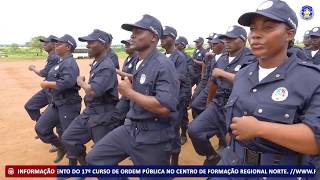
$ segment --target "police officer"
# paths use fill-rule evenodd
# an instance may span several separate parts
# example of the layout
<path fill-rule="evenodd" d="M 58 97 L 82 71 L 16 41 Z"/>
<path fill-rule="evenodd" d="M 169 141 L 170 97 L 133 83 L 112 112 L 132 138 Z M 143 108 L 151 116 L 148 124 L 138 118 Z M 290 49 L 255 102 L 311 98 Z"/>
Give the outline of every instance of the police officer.
<path fill-rule="evenodd" d="M 78 92 L 80 88 L 77 85 L 76 81 L 79 74 L 79 68 L 72 55 L 72 53 L 76 47 L 76 42 L 72 36 L 66 34 L 59 38 L 53 38 L 53 40 L 57 42 L 55 47 L 56 52 L 61 58 L 58 64 L 50 69 L 46 80 L 41 83 L 40 86 L 47 91 L 48 91 L 52 99 L 46 110 L 41 115 L 35 126 L 35 130 L 41 140 L 45 143 L 51 144 L 58 147 L 57 156 L 54 162 L 57 163 L 62 160 L 66 152 L 63 144 L 59 138 L 53 133 L 53 128 L 57 126 L 61 126 L 61 133 L 66 130 L 69 125 L 73 119 L 79 115 L 81 107 L 81 98 Z"/>
<path fill-rule="evenodd" d="M 188 44 L 188 43 L 187 39 L 183 36 L 179 36 L 176 40 L 175 45 L 176 49 L 183 53 L 183 55 L 186 57 L 184 58 L 187 62 L 187 70 L 186 88 L 184 89 L 185 97 L 186 104 L 188 104 L 189 105 L 191 101 L 192 90 L 191 86 L 193 67 L 193 63 L 192 59 L 185 51 L 185 49 Z M 187 128 L 189 123 L 188 112 L 187 106 L 183 111 L 184 111 L 181 124 L 181 145 L 185 144 L 187 140 Z"/>
<path fill-rule="evenodd" d="M 320 86 L 317 80 L 320 78 L 320 69 L 316 66 L 301 60 L 294 54 L 287 53 L 287 47 L 290 41 L 293 40 L 298 24 L 296 13 L 283 1 L 277 0 L 268 0 L 261 4 L 256 11 L 243 14 L 238 21 L 241 25 L 250 26 L 249 42 L 253 52 L 256 56 L 258 61 L 249 65 L 237 74 L 234 83 L 234 87 L 226 106 L 228 131 L 231 136 L 230 146 L 226 148 L 221 152 L 222 158 L 218 165 L 302 165 L 302 154 L 319 155 L 320 133 L 319 129 L 320 125 L 319 116 L 320 111 L 319 107 L 320 99 Z M 212 178 L 215 179 L 236 179 L 234 178 Z M 266 179 L 284 179 L 283 178 L 263 178 Z M 287 178 L 290 179 L 302 179 L 300 178 Z M 248 179 L 259 179 L 257 178 L 245 178 Z"/>
<path fill-rule="evenodd" d="M 142 19 L 133 24 L 123 24 L 122 28 L 132 32 L 131 39 L 133 48 L 139 53 L 139 61 L 136 66 L 133 75 L 132 84 L 127 77 L 119 85 L 119 90 L 122 95 L 130 99 L 130 108 L 124 125 L 115 129 L 98 142 L 88 154 L 86 158 L 87 162 L 91 165 L 116 165 L 130 155 L 134 165 L 170 165 L 171 142 L 173 135 L 173 129 L 170 123 L 171 118 L 170 115 L 175 112 L 178 102 L 179 84 L 176 70 L 173 63 L 163 54 L 157 50 L 157 44 L 163 32 L 162 26 L 159 20 L 149 15 L 144 15 Z"/>
<path fill-rule="evenodd" d="M 77 83 L 86 93 L 84 100 L 86 107 L 82 113 L 72 121 L 68 128 L 63 134 L 62 139 L 67 150 L 70 165 L 76 165 L 78 161 L 81 165 L 86 164 L 85 161 L 86 149 L 84 145 L 92 139 L 95 143 L 116 127 L 117 124 L 111 120 L 111 116 L 118 101 L 118 84 L 117 77 L 114 65 L 107 54 L 110 53 L 108 44 L 110 43 L 111 39 L 107 32 L 97 29 L 95 29 L 92 33 L 86 36 L 78 38 L 80 42 L 87 42 L 87 47 L 89 51 L 89 56 L 95 58 L 95 59 L 91 65 L 90 76 L 87 84 L 85 81 L 85 77 L 80 75 L 77 79 Z"/>
<path fill-rule="evenodd" d="M 193 60 L 193 71 L 192 88 L 195 85 L 199 86 L 198 85 L 201 79 L 202 63 L 204 57 L 206 52 L 207 51 L 203 48 L 204 40 L 202 37 L 199 37 L 195 40 L 194 40 L 196 47 L 196 49 L 194 51 L 192 56 Z"/>
<path fill-rule="evenodd" d="M 211 77 L 212 71 L 212 70 L 221 56 L 224 50 L 224 44 L 222 40 L 220 39 L 218 34 L 216 34 L 208 41 L 211 45 L 211 51 L 207 52 L 204 59 L 205 59 L 206 63 L 206 69 L 203 77 L 201 81 L 201 86 L 203 86 L 206 88 L 201 89 L 198 96 L 196 96 L 191 105 L 193 118 L 194 117 L 195 119 L 201 112 L 205 110 L 207 104 L 208 92 L 208 87 L 209 89 L 208 82 L 212 82 L 207 80 Z"/>
<path fill-rule="evenodd" d="M 210 143 L 209 139 L 215 135 L 217 135 L 219 139 L 219 144 L 223 146 L 225 145 L 224 136 L 226 132 L 225 115 L 225 111 L 224 107 L 228 99 L 232 89 L 235 75 L 240 69 L 255 60 L 255 58 L 249 49 L 245 47 L 247 35 L 246 31 L 242 27 L 234 25 L 229 27 L 227 33 L 219 37 L 223 39 L 225 45 L 225 49 L 228 53 L 224 54 L 217 62 L 212 72 L 212 80 L 218 87 L 212 102 L 208 106 L 199 116 L 190 123 L 188 130 L 189 136 L 197 153 L 200 155 L 206 156 L 205 165 L 212 165 L 217 164 L 220 158 Z"/>
<path fill-rule="evenodd" d="M 320 51 L 319 53 L 320 45 L 320 27 L 315 27 L 309 32 L 310 36 L 312 45 L 311 49 L 305 50 L 305 51 L 307 55 L 311 61 L 312 62 L 317 65 L 320 64 Z"/>
<path fill-rule="evenodd" d="M 46 80 L 49 71 L 53 66 L 57 65 L 60 59 L 60 58 L 55 52 L 55 42 L 53 42 L 53 38 L 57 38 L 55 36 L 51 35 L 46 38 L 41 38 L 39 42 L 43 42 L 43 46 L 44 50 L 48 53 L 48 58 L 47 58 L 45 67 L 41 70 L 37 70 L 35 65 L 30 65 L 28 70 L 32 71 L 39 76 L 44 78 Z M 41 116 L 40 109 L 48 105 L 50 100 L 50 98 L 44 89 L 42 89 L 39 91 L 28 100 L 24 107 L 32 120 L 37 121 L 40 117 Z M 55 146 L 51 146 L 51 147 L 48 152 L 54 152 L 57 150 Z M 38 139 L 38 135 L 34 138 Z"/>
<path fill-rule="evenodd" d="M 189 89 L 187 81 L 187 74 L 188 70 L 187 61 L 184 56 L 182 52 L 178 51 L 175 47 L 175 41 L 177 36 L 177 32 L 175 28 L 169 26 L 165 26 L 163 33 L 161 37 L 161 45 L 165 50 L 165 55 L 173 62 L 177 72 L 178 73 L 179 85 L 178 111 L 176 114 L 175 120 L 172 120 L 175 133 L 175 138 L 173 139 L 171 159 L 171 165 L 178 165 L 179 155 L 181 151 L 181 144 L 180 129 L 181 123 L 188 105 L 188 94 L 185 92 Z"/>
<path fill-rule="evenodd" d="M 124 62 L 122 67 L 122 71 L 118 70 L 116 70 L 117 74 L 119 74 L 122 78 L 123 80 L 126 76 L 129 77 L 132 79 L 132 75 L 134 68 L 136 64 L 139 59 L 138 57 L 138 53 L 135 51 L 131 45 L 131 44 L 130 40 L 122 40 L 121 43 L 124 44 L 125 48 L 125 51 L 128 55 Z M 119 125 L 123 125 L 125 120 L 126 115 L 128 112 L 130 108 L 130 101 L 129 99 L 125 97 L 121 97 L 119 102 L 117 104 L 112 116 L 113 121 L 118 121 L 119 123 Z"/>
<path fill-rule="evenodd" d="M 306 30 L 308 31 L 305 31 L 303 38 L 304 49 L 306 49 L 307 50 L 312 48 L 312 44 L 310 34 L 310 30 Z"/>

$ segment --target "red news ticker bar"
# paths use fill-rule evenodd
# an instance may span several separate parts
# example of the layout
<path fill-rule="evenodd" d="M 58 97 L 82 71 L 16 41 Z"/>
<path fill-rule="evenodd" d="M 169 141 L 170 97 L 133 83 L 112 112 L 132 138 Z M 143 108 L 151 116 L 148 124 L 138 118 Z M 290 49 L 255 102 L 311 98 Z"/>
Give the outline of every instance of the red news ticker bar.
<path fill-rule="evenodd" d="M 5 167 L 5 176 L 8 177 L 57 177 L 57 166 L 47 165 L 48 166 L 42 165 L 8 165 L 6 166 Z"/>

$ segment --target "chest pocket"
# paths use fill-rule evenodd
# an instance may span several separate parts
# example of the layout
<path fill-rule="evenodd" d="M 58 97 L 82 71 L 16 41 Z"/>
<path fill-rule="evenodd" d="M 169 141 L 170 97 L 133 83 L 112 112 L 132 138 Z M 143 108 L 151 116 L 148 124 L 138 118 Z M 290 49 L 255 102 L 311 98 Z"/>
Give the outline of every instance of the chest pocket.
<path fill-rule="evenodd" d="M 294 122 L 297 110 L 297 107 L 279 104 L 262 104 L 257 107 L 256 108 L 253 114 L 257 118 L 261 120 L 272 122 L 280 123 L 285 124 L 294 124 Z"/>
<path fill-rule="evenodd" d="M 135 81 L 135 85 L 134 86 L 137 91 L 144 94 L 144 95 L 148 95 L 153 96 L 156 94 L 154 81 L 151 73 L 141 72 L 140 73 L 136 75 Z"/>

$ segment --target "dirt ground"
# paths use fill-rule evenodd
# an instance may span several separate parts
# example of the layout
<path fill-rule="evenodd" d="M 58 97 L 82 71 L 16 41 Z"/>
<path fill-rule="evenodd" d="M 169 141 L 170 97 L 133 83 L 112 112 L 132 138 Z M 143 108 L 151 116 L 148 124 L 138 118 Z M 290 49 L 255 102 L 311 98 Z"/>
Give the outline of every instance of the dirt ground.
<path fill-rule="evenodd" d="M 0 61 L 0 75 L 1 79 L 0 94 L 0 134 L 1 138 L 0 153 L 0 180 L 5 179 L 5 165 L 54 165 L 53 160 L 55 156 L 55 153 L 49 153 L 48 150 L 50 145 L 43 143 L 39 140 L 34 139 L 35 134 L 34 127 L 34 122 L 29 117 L 24 109 L 25 102 L 35 93 L 40 89 L 39 85 L 42 79 L 34 74 L 33 72 L 28 71 L 28 66 L 31 64 L 35 64 L 37 68 L 41 68 L 44 64 L 43 60 L 26 60 L 22 61 L 15 61 L 11 62 L 7 61 Z M 189 139 L 186 144 L 182 146 L 182 152 L 180 156 L 180 165 L 199 165 L 203 162 L 204 158 L 197 155 L 192 146 L 192 145 Z M 77 60 L 80 70 L 80 74 L 88 77 L 90 67 L 89 64 L 93 60 Z M 59 165 L 67 165 L 66 157 Z M 126 160 L 120 164 L 131 164 L 130 161 Z M 91 142 L 87 144 L 88 151 L 93 142 Z M 81 89 L 81 94 L 83 97 L 84 93 Z M 23 179 L 33 179 L 31 178 L 20 178 Z M 7 178 L 13 180 L 17 178 Z M 43 178 L 33 178 L 36 179 L 45 179 Z M 201 179 L 199 178 L 191 178 L 194 179 Z"/>

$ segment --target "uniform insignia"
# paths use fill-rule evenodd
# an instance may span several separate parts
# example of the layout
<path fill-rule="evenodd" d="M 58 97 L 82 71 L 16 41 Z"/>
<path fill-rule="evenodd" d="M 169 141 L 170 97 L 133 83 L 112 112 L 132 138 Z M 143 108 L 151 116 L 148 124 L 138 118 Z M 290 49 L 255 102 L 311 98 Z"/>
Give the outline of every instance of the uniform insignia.
<path fill-rule="evenodd" d="M 264 10 L 269 8 L 272 7 L 273 3 L 272 1 L 266 1 L 262 3 L 258 8 L 258 10 Z"/>
<path fill-rule="evenodd" d="M 201 54 L 201 53 L 199 53 L 198 55 L 200 58 Z"/>
<path fill-rule="evenodd" d="M 128 68 L 132 68 L 132 64 L 131 62 L 128 66 Z"/>
<path fill-rule="evenodd" d="M 236 70 L 236 72 L 240 70 L 241 66 L 242 65 L 237 65 L 234 70 L 235 72 Z"/>
<path fill-rule="evenodd" d="M 142 74 L 140 78 L 140 84 L 144 84 L 144 83 L 146 79 L 146 75 L 144 74 Z"/>
<path fill-rule="evenodd" d="M 59 65 L 55 66 L 54 70 L 58 70 L 59 69 Z"/>
<path fill-rule="evenodd" d="M 286 100 L 288 96 L 288 90 L 284 87 L 278 87 L 272 94 L 272 100 L 279 102 L 282 101 Z"/>
<path fill-rule="evenodd" d="M 314 11 L 312 7 L 307 5 L 306 5 L 302 7 L 300 11 L 300 15 L 302 19 L 307 20 L 308 20 L 312 19 L 314 15 Z"/>
<path fill-rule="evenodd" d="M 92 73 L 91 76 L 92 78 L 94 75 L 94 73 Z"/>
<path fill-rule="evenodd" d="M 228 32 L 229 32 L 233 31 L 234 27 L 232 26 L 230 26 L 227 31 Z"/>

